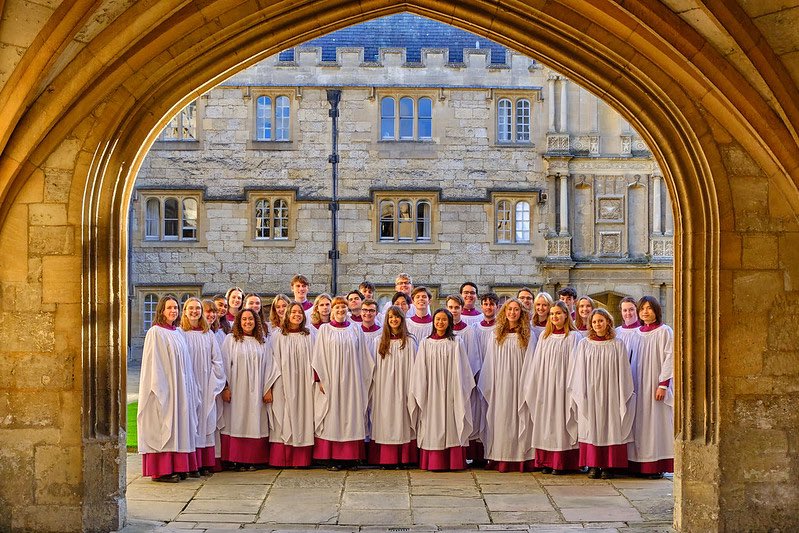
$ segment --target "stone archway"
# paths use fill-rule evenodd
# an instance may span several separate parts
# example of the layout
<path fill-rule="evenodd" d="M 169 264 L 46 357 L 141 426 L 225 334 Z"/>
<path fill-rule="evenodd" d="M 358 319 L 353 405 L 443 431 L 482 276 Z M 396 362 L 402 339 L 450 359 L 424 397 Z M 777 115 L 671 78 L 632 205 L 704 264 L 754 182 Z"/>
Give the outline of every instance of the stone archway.
<path fill-rule="evenodd" d="M 284 48 L 349 24 L 404 10 L 467 29 L 541 60 L 602 96 L 631 122 L 653 149 L 674 199 L 677 227 L 675 258 L 678 408 L 675 526 L 687 530 L 731 530 L 797 526 L 796 451 L 790 448 L 799 431 L 788 413 L 798 412 L 794 392 L 799 365 L 796 335 L 769 326 L 768 316 L 740 318 L 752 305 L 777 313 L 796 299 L 799 257 L 797 120 L 798 85 L 744 9 L 727 5 L 697 6 L 697 17 L 680 17 L 664 3 L 631 6 L 612 2 L 501 4 L 487 0 L 448 3 L 429 0 L 360 2 L 350 0 L 259 3 L 209 0 L 201 2 L 166 2 L 122 8 L 79 2 L 65 3 L 18 31 L 16 46 L 24 52 L 0 93 L 3 154 L 0 160 L 0 279 L 5 293 L 21 294 L 8 307 L 6 324 L 36 316 L 36 327 L 4 331 L 3 361 L 19 371 L 4 388 L 0 440 L 5 448 L 0 470 L 21 471 L 10 490 L 0 490 L 0 502 L 11 511 L 0 527 L 47 530 L 64 529 L 109 530 L 125 515 L 121 478 L 122 420 L 126 298 L 126 215 L 136 169 L 168 115 L 226 76 Z M 14 1 L 6 9 L 21 9 Z"/>

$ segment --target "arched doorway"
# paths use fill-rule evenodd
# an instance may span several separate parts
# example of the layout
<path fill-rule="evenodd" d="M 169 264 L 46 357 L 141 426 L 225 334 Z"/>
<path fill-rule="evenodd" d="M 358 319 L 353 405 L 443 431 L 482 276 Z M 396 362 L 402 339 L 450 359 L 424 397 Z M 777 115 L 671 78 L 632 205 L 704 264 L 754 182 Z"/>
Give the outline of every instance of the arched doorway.
<path fill-rule="evenodd" d="M 226 1 L 130 8 L 93 36 L 91 46 L 67 49 L 64 38 L 83 22 L 82 6 L 61 6 L 50 29 L 52 47 L 25 57 L 10 98 L 2 163 L 3 256 L 12 257 L 23 243 L 40 274 L 41 302 L 52 316 L 42 329 L 72 351 L 81 381 L 55 403 L 67 416 L 32 416 L 58 429 L 40 445 L 69 443 L 71 456 L 83 465 L 61 482 L 82 494 L 41 498 L 38 518 L 30 514 L 25 496 L 7 496 L 17 523 L 30 528 L 59 514 L 59 503 L 70 508 L 68 520 L 89 530 L 111 529 L 125 510 L 118 500 L 121 404 L 119 396 L 125 334 L 125 218 L 133 179 L 144 152 L 171 114 L 223 77 L 285 47 L 348 24 L 404 9 L 485 35 L 557 68 L 612 103 L 653 146 L 676 205 L 675 326 L 679 337 L 677 377 L 681 400 L 677 415 L 677 462 L 675 524 L 680 528 L 702 530 L 752 528 L 771 523 L 794 524 L 795 492 L 779 499 L 767 496 L 785 482 L 765 476 L 754 497 L 744 495 L 750 475 L 730 464 L 761 438 L 751 416 L 777 421 L 776 413 L 760 410 L 752 394 L 789 388 L 762 350 L 751 363 L 732 363 L 723 356 L 748 343 L 735 333 L 736 319 L 720 305 L 721 288 L 769 307 L 787 296 L 795 273 L 789 253 L 799 239 L 791 223 L 799 198 L 794 187 L 797 157 L 789 128 L 795 109 L 774 110 L 754 88 L 733 71 L 706 39 L 661 4 L 633 14 L 616 4 L 567 6 L 552 2 L 539 9 L 477 1 L 452 5 L 429 2 L 393 2 L 385 0 L 366 5 L 356 2 L 319 2 L 229 5 Z M 796 87 L 781 64 L 769 64 L 771 51 L 766 45 L 754 62 L 764 73 L 767 85 L 788 103 L 796 100 Z M 30 215 L 31 239 L 21 240 L 15 231 L 25 218 L 24 210 L 53 203 L 60 230 L 42 230 L 50 219 Z M 759 345 L 790 350 L 791 339 L 770 339 L 766 327 L 754 337 Z M 752 393 L 723 378 L 749 374 L 760 378 Z M 744 32 L 724 8 L 716 10 L 725 28 L 741 37 Z M 777 448 L 767 461 L 790 468 L 788 445 Z M 19 268 L 7 271 L 7 279 L 27 283 Z M 49 62 L 52 50 L 62 51 L 61 62 Z M 778 224 L 756 225 L 765 216 Z M 46 81 L 51 90 L 40 92 L 37 87 Z M 788 375 L 796 371 L 796 363 L 787 363 Z M 796 435 L 790 426 L 778 435 Z M 755 229 L 763 239 L 747 235 Z M 83 416 L 72 414 L 81 404 Z"/>

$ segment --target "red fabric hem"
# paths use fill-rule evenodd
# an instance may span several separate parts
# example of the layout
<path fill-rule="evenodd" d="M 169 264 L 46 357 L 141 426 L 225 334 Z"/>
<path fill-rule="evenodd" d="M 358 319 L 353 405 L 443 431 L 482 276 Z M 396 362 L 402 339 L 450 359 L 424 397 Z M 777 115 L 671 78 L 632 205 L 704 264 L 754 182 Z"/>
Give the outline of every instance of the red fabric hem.
<path fill-rule="evenodd" d="M 580 466 L 604 468 L 627 468 L 628 464 L 627 444 L 618 444 L 606 446 L 596 446 L 592 444 L 579 442 L 579 462 Z"/>
<path fill-rule="evenodd" d="M 486 466 L 486 469 L 495 470 L 502 473 L 511 472 L 517 472 L 521 473 L 534 471 L 535 467 L 535 460 L 517 461 L 492 461 L 490 460 Z"/>
<path fill-rule="evenodd" d="M 466 447 L 458 447 L 447 448 L 443 450 L 428 450 L 420 449 L 419 467 L 421 470 L 438 471 L 443 471 L 462 470 L 466 469 Z"/>
<path fill-rule="evenodd" d="M 199 468 L 209 468 L 214 467 L 216 463 L 215 452 L 215 446 L 208 446 L 210 447 L 196 448 L 196 456 L 197 464 Z"/>
<path fill-rule="evenodd" d="M 633 473 L 649 474 L 672 473 L 674 470 L 673 458 L 669 459 L 663 459 L 651 462 L 642 462 L 628 461 L 628 470 Z"/>
<path fill-rule="evenodd" d="M 365 443 L 363 440 L 344 441 L 331 441 L 316 437 L 313 449 L 313 459 L 320 460 L 362 460 L 366 458 Z"/>
<path fill-rule="evenodd" d="M 230 462 L 252 464 L 264 464 L 268 463 L 269 457 L 269 443 L 267 437 L 259 438 L 236 437 L 222 434 L 221 437 L 221 460 Z"/>
<path fill-rule="evenodd" d="M 270 442 L 269 465 L 277 467 L 303 467 L 310 466 L 313 456 L 314 445 L 298 447 L 288 445 L 278 442 Z"/>
<path fill-rule="evenodd" d="M 178 472 L 189 472 L 198 470 L 195 452 L 158 452 L 156 453 L 148 453 L 142 454 L 142 475 L 146 477 L 159 477 L 169 475 Z"/>
<path fill-rule="evenodd" d="M 579 449 L 559 451 L 552 451 L 535 449 L 535 466 L 541 468 L 546 467 L 557 470 L 577 470 L 579 467 Z"/>
<path fill-rule="evenodd" d="M 416 464 L 419 460 L 419 452 L 416 440 L 415 439 L 407 443 L 399 444 L 382 444 L 372 441 L 367 446 L 367 458 L 369 464 L 382 465 Z"/>

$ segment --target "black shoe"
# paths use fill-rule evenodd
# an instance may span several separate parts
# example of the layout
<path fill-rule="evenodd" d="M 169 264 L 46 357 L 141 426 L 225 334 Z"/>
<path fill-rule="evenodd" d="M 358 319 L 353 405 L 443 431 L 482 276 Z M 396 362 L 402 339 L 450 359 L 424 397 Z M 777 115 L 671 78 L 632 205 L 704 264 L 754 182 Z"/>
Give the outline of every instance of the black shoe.
<path fill-rule="evenodd" d="M 609 469 L 602 469 L 601 474 L 601 479 L 613 479 L 615 476 L 613 472 L 608 470 Z"/>
<path fill-rule="evenodd" d="M 653 474 L 647 474 L 645 475 L 646 479 L 655 480 L 664 478 L 662 473 L 655 473 Z"/>
<path fill-rule="evenodd" d="M 552 469 L 552 474 L 555 475 L 563 475 L 568 473 L 566 470 Z"/>
<path fill-rule="evenodd" d="M 542 467 L 541 469 L 541 473 L 546 474 L 551 474 L 553 473 L 553 469 L 549 467 Z"/>
<path fill-rule="evenodd" d="M 334 465 L 327 466 L 327 470 L 330 471 L 340 471 L 341 469 L 342 468 L 338 465 Z"/>
<path fill-rule="evenodd" d="M 187 479 L 188 475 L 186 472 L 180 472 L 177 474 L 180 480 L 184 480 Z"/>
<path fill-rule="evenodd" d="M 188 473 L 188 477 L 193 478 L 200 478 L 201 476 L 199 472 L 197 471 L 193 471 Z"/>
<path fill-rule="evenodd" d="M 592 467 L 587 470 L 589 471 L 588 472 L 587 477 L 591 479 L 599 479 L 601 474 L 604 478 L 605 471 L 600 471 L 600 469 L 596 467 Z"/>
<path fill-rule="evenodd" d="M 171 475 L 167 475 L 153 478 L 153 481 L 157 482 L 172 483 L 178 483 L 180 479 L 178 475 L 176 474 L 169 474 Z"/>

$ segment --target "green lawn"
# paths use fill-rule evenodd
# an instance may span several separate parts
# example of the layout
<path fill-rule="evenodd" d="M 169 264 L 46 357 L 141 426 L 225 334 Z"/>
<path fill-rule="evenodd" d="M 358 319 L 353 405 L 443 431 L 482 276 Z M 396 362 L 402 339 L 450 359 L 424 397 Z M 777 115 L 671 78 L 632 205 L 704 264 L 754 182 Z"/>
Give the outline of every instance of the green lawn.
<path fill-rule="evenodd" d="M 138 402 L 134 402 L 127 405 L 127 450 L 133 452 L 137 451 L 137 416 Z"/>

